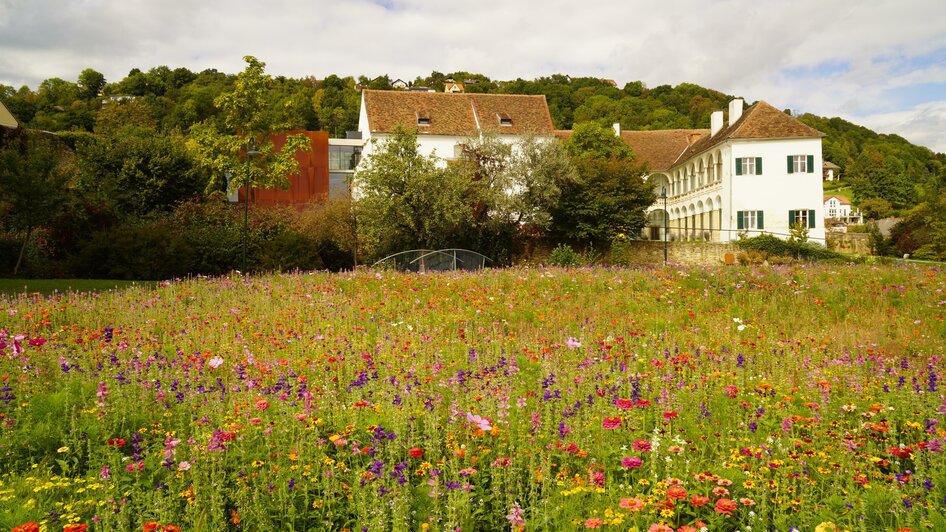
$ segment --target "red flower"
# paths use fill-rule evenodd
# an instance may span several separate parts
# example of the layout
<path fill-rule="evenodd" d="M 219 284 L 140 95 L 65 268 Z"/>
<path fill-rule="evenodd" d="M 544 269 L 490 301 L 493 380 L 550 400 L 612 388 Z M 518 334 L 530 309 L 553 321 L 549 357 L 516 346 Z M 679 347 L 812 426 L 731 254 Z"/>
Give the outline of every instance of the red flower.
<path fill-rule="evenodd" d="M 418 447 L 414 447 L 410 449 L 409 448 L 408 454 L 410 457 L 415 458 L 419 458 L 423 457 L 424 453 L 423 449 L 422 449 Z"/>
<path fill-rule="evenodd" d="M 88 526 L 87 524 L 81 523 L 71 523 L 64 526 L 63 532 L 85 532 Z"/>
<path fill-rule="evenodd" d="M 610 417 L 605 417 L 602 423 L 603 428 L 607 430 L 615 429 L 621 426 L 621 421 L 620 417 L 614 416 L 608 416 Z"/>
<path fill-rule="evenodd" d="M 667 490 L 667 495 L 668 499 L 675 500 L 681 500 L 687 498 L 687 493 L 685 489 L 681 486 L 670 486 Z"/>
<path fill-rule="evenodd" d="M 634 400 L 630 399 L 618 399 L 615 401 L 615 405 L 618 409 L 625 410 L 629 410 L 633 408 L 635 404 Z"/>
<path fill-rule="evenodd" d="M 710 498 L 705 496 L 693 494 L 690 499 L 690 503 L 694 506 L 698 507 L 702 506 L 706 504 L 710 501 Z"/>
<path fill-rule="evenodd" d="M 717 513 L 729 516 L 737 509 L 737 505 L 735 501 L 730 499 L 722 498 L 717 500 L 715 506 L 715 510 Z"/>
<path fill-rule="evenodd" d="M 39 525 L 36 523 L 31 521 L 21 525 L 14 527 L 11 532 L 39 532 Z"/>
<path fill-rule="evenodd" d="M 680 417 L 678 413 L 674 411 L 665 411 L 663 414 L 664 420 L 668 420 Z"/>
<path fill-rule="evenodd" d="M 169 525 L 164 525 L 163 529 L 162 527 L 162 532 L 182 532 L 182 528 L 179 526 L 171 524 L 167 524 Z"/>
<path fill-rule="evenodd" d="M 126 442 L 126 440 L 122 438 L 112 438 L 107 441 L 107 445 L 116 448 L 120 448 L 124 446 Z"/>
<path fill-rule="evenodd" d="M 156 530 L 160 527 L 159 523 L 158 523 L 154 521 L 148 521 L 150 522 L 146 522 L 143 526 L 143 531 L 146 532 L 152 532 Z"/>

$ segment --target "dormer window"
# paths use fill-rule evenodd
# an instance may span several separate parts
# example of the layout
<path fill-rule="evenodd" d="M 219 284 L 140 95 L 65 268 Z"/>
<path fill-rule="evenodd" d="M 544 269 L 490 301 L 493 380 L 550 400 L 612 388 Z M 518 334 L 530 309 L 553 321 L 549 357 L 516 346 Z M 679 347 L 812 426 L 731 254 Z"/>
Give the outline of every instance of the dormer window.
<path fill-rule="evenodd" d="M 512 126 L 512 120 L 507 113 L 498 113 L 497 116 L 500 126 Z"/>
<path fill-rule="evenodd" d="M 417 126 L 430 126 L 430 116 L 428 110 L 419 110 L 416 112 Z"/>

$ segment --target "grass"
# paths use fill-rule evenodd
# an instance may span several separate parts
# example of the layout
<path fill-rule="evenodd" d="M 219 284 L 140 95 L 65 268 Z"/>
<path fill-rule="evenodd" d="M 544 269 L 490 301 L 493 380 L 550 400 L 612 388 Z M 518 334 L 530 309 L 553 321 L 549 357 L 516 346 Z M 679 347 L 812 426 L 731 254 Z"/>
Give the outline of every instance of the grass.
<path fill-rule="evenodd" d="M 57 292 L 100 292 L 137 286 L 153 287 L 155 282 L 149 281 L 104 280 L 90 279 L 0 279 L 0 294 L 4 295 L 33 294 L 37 293 L 47 295 Z"/>

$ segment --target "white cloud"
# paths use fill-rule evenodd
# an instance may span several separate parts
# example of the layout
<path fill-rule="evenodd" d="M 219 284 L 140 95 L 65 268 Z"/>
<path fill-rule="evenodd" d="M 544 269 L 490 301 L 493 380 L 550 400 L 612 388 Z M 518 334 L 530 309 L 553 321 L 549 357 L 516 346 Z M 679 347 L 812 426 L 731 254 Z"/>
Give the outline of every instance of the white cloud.
<path fill-rule="evenodd" d="M 131 68 L 147 69 L 160 65 L 236 72 L 243 68 L 242 55 L 254 55 L 266 62 L 269 73 L 291 76 L 381 75 L 410 80 L 433 70 L 481 72 L 495 79 L 530 78 L 557 73 L 601 76 L 623 82 L 640 79 L 651 85 L 691 82 L 732 94 L 850 120 L 906 111 L 889 91 L 918 84 L 940 82 L 946 78 L 946 3 L 927 0 L 836 2 L 821 0 L 660 0 L 602 1 L 544 0 L 453 2 L 438 0 L 274 0 L 264 3 L 241 0 L 184 1 L 180 0 L 0 0 L 0 83 L 34 86 L 50 76 L 73 80 L 84 67 L 96 68 L 113 81 L 123 78 Z M 892 127 L 913 127 L 908 120 Z"/>

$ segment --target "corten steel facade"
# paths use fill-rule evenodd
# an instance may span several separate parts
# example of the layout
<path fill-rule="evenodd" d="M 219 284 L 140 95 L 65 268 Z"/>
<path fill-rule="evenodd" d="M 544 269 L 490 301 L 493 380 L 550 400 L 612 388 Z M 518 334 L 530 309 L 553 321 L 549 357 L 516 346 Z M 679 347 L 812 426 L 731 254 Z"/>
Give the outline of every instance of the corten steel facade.
<path fill-rule="evenodd" d="M 284 144 L 287 135 L 303 135 L 309 138 L 311 142 L 311 150 L 307 152 L 300 152 L 296 154 L 296 159 L 299 163 L 300 170 L 298 174 L 291 176 L 289 188 L 287 190 L 251 188 L 251 204 L 258 206 L 291 205 L 299 205 L 317 202 L 325 202 L 329 196 L 329 162 L 328 133 L 323 131 L 292 131 L 284 134 L 274 135 L 273 140 L 277 150 Z M 242 203 L 245 199 L 245 189 L 241 187 L 238 201 Z"/>

